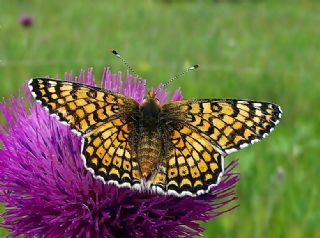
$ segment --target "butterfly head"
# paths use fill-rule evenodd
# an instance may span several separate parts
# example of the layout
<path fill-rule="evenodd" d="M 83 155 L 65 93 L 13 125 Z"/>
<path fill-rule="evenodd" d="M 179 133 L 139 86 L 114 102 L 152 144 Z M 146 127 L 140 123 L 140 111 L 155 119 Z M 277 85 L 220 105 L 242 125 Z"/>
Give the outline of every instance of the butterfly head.
<path fill-rule="evenodd" d="M 159 101 L 157 97 L 156 96 L 156 91 L 152 88 L 148 89 L 147 90 L 147 94 L 145 98 L 144 99 L 142 104 L 149 103 L 150 103 L 154 104 L 159 105 Z"/>
<path fill-rule="evenodd" d="M 152 88 L 147 90 L 147 94 L 148 98 L 155 98 L 155 90 Z"/>

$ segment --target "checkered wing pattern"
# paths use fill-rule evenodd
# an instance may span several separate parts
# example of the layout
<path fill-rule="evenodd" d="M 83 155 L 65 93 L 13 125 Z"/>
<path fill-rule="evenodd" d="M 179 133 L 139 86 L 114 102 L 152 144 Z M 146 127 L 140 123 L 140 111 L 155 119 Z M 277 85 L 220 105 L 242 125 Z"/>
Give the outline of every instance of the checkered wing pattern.
<path fill-rule="evenodd" d="M 69 124 L 74 132 L 82 136 L 82 154 L 86 167 L 98 178 L 106 182 L 130 186 L 140 182 L 140 174 L 136 160 L 133 151 L 132 142 L 134 127 L 131 120 L 139 111 L 139 106 L 137 102 L 122 95 L 94 87 L 88 86 L 82 84 L 43 78 L 36 78 L 29 81 L 31 91 L 34 96 L 44 107 L 48 109 L 50 114 L 56 115 L 60 121 Z"/>
<path fill-rule="evenodd" d="M 199 195 L 208 191 L 210 186 L 218 183 L 223 171 L 223 156 L 216 151 L 211 141 L 204 137 L 199 133 L 186 126 L 182 126 L 184 127 L 174 130 L 169 140 L 173 143 L 173 147 L 169 152 L 167 162 L 167 174 L 166 189 L 168 194 L 172 194 L 180 196 L 189 195 Z"/>
<path fill-rule="evenodd" d="M 170 151 L 167 167 L 167 177 L 168 191 L 175 193 L 182 194 L 186 193 L 191 195 L 203 193 L 219 182 L 219 178 L 223 171 L 223 158 L 227 155 L 258 141 L 267 136 L 278 122 L 281 116 L 281 110 L 279 106 L 272 103 L 230 99 L 222 100 L 186 100 L 168 103 L 163 106 L 163 114 L 169 128 L 172 132 L 170 138 L 173 147 Z"/>

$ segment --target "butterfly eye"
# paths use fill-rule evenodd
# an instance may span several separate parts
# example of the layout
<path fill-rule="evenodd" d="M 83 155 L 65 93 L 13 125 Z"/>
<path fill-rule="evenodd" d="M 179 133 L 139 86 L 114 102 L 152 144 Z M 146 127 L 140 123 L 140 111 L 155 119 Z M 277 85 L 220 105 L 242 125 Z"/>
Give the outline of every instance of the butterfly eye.
<path fill-rule="evenodd" d="M 142 102 L 143 105 L 147 100 L 147 97 L 144 97 L 143 101 Z"/>

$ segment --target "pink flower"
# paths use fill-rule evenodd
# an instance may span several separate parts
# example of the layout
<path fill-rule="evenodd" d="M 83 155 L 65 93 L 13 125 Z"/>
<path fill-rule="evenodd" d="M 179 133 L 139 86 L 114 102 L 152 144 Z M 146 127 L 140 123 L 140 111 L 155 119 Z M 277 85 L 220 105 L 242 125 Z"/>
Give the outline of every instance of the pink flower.
<path fill-rule="evenodd" d="M 24 27 L 29 27 L 33 25 L 33 18 L 31 16 L 27 15 L 22 15 L 20 18 L 20 24 Z"/>
<path fill-rule="evenodd" d="M 113 185 L 105 185 L 99 180 L 94 179 L 91 173 L 84 168 L 80 153 L 81 139 L 72 133 L 70 128 L 59 123 L 53 118 L 39 105 L 32 102 L 29 91 L 25 90 L 27 101 L 20 97 L 10 99 L 10 106 L 5 102 L 1 103 L 0 108 L 7 123 L 6 125 L 0 124 L 0 140 L 3 146 L 0 150 L 0 202 L 5 205 L 6 209 L 1 215 L 2 219 L 0 226 L 9 229 L 9 237 L 73 237 L 192 237 L 200 234 L 204 229 L 199 225 L 199 221 L 207 221 L 235 208 L 237 198 L 234 189 L 240 175 L 231 171 L 237 166 L 237 161 L 232 161 L 225 169 L 221 182 L 208 193 L 197 197 L 181 197 L 145 194 L 140 193 L 127 188 L 119 188 Z M 124 82 L 121 72 L 113 75 L 109 69 L 105 69 L 102 76 L 100 87 L 119 92 L 136 100 L 142 102 L 145 92 L 145 81 L 134 77 L 128 73 Z M 72 73 L 65 75 L 65 80 L 81 82 L 90 85 L 96 85 L 92 69 L 87 72 L 81 71 L 78 77 L 73 77 Z M 162 104 L 167 100 L 167 91 L 158 90 Z M 182 98 L 180 89 L 173 94 L 174 101 Z"/>

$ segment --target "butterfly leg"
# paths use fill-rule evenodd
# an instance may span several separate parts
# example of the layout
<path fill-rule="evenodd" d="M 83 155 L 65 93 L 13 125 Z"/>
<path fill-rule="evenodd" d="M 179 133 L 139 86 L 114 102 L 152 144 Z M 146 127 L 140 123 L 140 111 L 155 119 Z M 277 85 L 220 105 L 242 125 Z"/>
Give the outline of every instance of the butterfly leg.
<path fill-rule="evenodd" d="M 153 174 L 150 180 L 151 188 L 152 191 L 158 194 L 161 194 L 166 193 L 166 176 L 167 172 L 166 163 L 164 159 L 163 161 L 159 163 L 156 170 Z"/>

